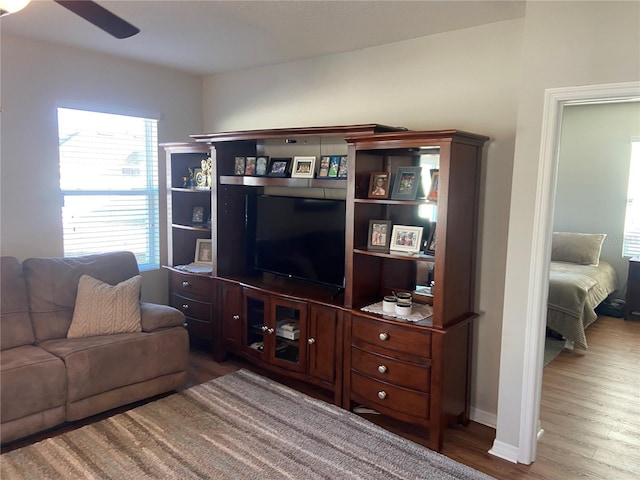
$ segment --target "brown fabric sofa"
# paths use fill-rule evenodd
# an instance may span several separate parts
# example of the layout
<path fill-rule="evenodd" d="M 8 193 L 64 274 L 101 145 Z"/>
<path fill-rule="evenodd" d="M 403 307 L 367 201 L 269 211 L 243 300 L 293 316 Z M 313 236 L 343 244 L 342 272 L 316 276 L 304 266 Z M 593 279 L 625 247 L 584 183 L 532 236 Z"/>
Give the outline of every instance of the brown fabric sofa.
<path fill-rule="evenodd" d="M 135 257 L 130 251 L 113 253 L 72 258 L 52 258 L 28 259 L 21 263 L 14 257 L 1 257 L 0 380 L 0 440 L 3 444 L 69 421 L 75 421 L 114 408 L 182 387 L 187 379 L 189 343 L 183 313 L 171 307 L 140 302 L 141 332 L 113 334 L 81 338 L 66 338 L 72 320 L 78 281 L 81 275 L 86 274 L 113 286 L 140 273 Z"/>

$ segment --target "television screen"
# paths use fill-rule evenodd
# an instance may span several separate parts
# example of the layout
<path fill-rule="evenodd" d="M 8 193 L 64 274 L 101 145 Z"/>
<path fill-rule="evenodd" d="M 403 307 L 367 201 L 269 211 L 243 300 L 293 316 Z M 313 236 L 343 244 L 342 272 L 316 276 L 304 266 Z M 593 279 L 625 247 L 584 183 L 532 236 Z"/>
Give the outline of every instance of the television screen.
<path fill-rule="evenodd" d="M 248 263 L 256 270 L 343 288 L 344 279 L 345 201 L 265 195 L 249 195 L 247 203 Z"/>

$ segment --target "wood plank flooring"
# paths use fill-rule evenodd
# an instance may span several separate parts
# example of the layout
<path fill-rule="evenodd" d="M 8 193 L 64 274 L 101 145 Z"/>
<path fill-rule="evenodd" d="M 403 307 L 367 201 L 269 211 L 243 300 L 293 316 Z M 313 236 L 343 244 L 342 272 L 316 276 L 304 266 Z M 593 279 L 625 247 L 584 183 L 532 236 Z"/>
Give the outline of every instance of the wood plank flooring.
<path fill-rule="evenodd" d="M 516 465 L 488 454 L 495 436 L 494 429 L 472 422 L 468 426 L 447 429 L 442 454 L 501 480 L 553 480 L 558 479 L 623 480 L 640 478 L 640 323 L 607 317 L 601 317 L 586 330 L 589 349 L 582 355 L 565 350 L 544 369 L 541 405 L 541 422 L 545 432 L 538 445 L 537 461 L 530 465 Z M 187 388 L 242 368 L 247 368 L 265 374 L 242 360 L 232 359 L 221 363 L 213 362 L 209 353 L 193 350 L 192 354 Z M 377 415 L 362 415 L 370 420 L 417 443 L 426 444 L 426 431 Z M 104 414 L 5 446 L 2 453 L 122 411 L 124 407 Z M 324 400 L 332 401 L 326 394 L 297 384 L 293 386 Z M 286 384 L 286 379 L 274 377 Z"/>

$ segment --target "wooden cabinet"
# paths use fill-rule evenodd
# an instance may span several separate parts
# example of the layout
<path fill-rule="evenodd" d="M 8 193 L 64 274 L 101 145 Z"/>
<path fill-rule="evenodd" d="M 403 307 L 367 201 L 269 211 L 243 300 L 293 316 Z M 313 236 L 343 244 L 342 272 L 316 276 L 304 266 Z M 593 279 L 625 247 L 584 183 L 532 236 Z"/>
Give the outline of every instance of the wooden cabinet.
<path fill-rule="evenodd" d="M 427 427 L 430 447 L 439 451 L 447 423 L 468 421 L 472 322 L 478 315 L 474 312 L 476 239 L 482 150 L 486 137 L 454 130 L 421 132 L 370 124 L 349 126 L 283 129 L 192 135 L 202 145 L 201 156 L 209 150 L 213 160 L 211 194 L 211 234 L 214 256 L 212 275 L 217 283 L 215 290 L 219 303 L 215 310 L 221 318 L 220 340 L 226 350 L 255 362 L 264 368 L 332 390 L 335 402 L 349 409 L 358 402 L 400 420 Z M 255 252 L 247 248 L 259 229 L 248 222 L 251 203 L 258 195 L 301 197 L 305 199 L 339 199 L 345 201 L 344 268 L 343 288 L 331 289 L 304 284 L 293 275 L 278 276 L 266 269 L 254 268 Z M 326 155 L 347 157 L 347 178 L 279 178 L 241 174 L 235 171 L 236 159 L 265 156 L 276 157 L 315 156 L 318 161 Z M 424 240 L 430 239 L 429 246 L 420 244 L 417 254 L 369 249 L 370 220 L 380 220 L 392 226 L 422 227 Z M 393 292 L 413 292 L 413 302 L 432 307 L 433 315 L 416 323 L 362 311 Z M 411 180 L 423 186 L 411 199 L 393 194 L 383 197 L 369 197 L 370 180 L 375 172 L 385 172 L 391 179 L 387 190 L 394 190 L 400 168 L 423 172 Z M 185 247 L 195 240 L 183 240 L 178 253 L 174 242 L 172 256 L 186 262 L 194 252 Z M 438 172 L 437 195 L 428 197 L 432 173 Z M 278 332 L 284 322 L 292 324 L 292 334 Z M 434 280 L 429 292 L 421 288 Z M 207 231 L 195 230 L 196 235 L 209 235 Z M 307 221 L 314 222 L 310 209 Z M 183 230 L 182 224 L 171 228 Z"/>
<path fill-rule="evenodd" d="M 223 279 L 217 279 L 217 286 L 218 312 L 218 318 L 221 324 L 222 339 L 221 337 L 222 348 L 226 351 L 238 351 L 241 349 L 242 327 L 241 319 L 243 314 L 242 307 L 242 289 L 240 285 L 234 282 L 230 282 Z"/>
<path fill-rule="evenodd" d="M 212 348 L 214 340 L 213 295 L 212 279 L 210 276 L 174 271 L 170 271 L 169 275 L 170 295 L 170 305 L 183 312 L 186 318 L 187 329 L 193 344 L 200 345 Z"/>
<path fill-rule="evenodd" d="M 629 260 L 629 268 L 627 284 L 627 290 L 625 304 L 625 314 L 624 318 L 630 320 L 636 320 L 640 319 L 640 257 L 634 257 Z"/>

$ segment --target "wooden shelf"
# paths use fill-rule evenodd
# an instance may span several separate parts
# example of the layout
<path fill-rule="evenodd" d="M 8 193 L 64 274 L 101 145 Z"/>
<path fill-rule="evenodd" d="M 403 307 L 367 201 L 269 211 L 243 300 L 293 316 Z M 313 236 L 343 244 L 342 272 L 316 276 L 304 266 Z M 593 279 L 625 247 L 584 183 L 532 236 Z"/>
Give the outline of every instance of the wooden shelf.
<path fill-rule="evenodd" d="M 346 189 L 347 184 L 346 179 L 320 179 L 267 177 L 233 176 L 220 176 L 220 185 L 234 185 L 260 187 L 265 186 L 303 188 L 321 188 Z"/>
<path fill-rule="evenodd" d="M 370 204 L 393 205 L 405 205 L 409 206 L 424 205 L 432 205 L 437 206 L 437 201 L 432 201 L 424 199 L 419 199 L 414 201 L 404 200 L 380 199 L 368 199 L 354 198 L 354 203 Z"/>
<path fill-rule="evenodd" d="M 414 261 L 435 262 L 435 256 L 421 253 L 415 255 L 403 254 L 399 252 L 388 252 L 390 253 L 382 252 L 370 251 L 363 248 L 354 248 L 353 252 L 357 254 L 386 258 L 401 260 Z"/>
<path fill-rule="evenodd" d="M 186 230 L 194 231 L 211 232 L 211 227 L 204 226 L 200 225 L 190 225 L 176 224 L 172 224 L 172 227 L 175 228 Z"/>
<path fill-rule="evenodd" d="M 200 188 L 196 188 L 176 187 L 172 187 L 171 190 L 173 192 L 197 193 L 206 193 L 210 194 L 211 193 L 211 189 L 207 188 L 208 189 Z"/>

